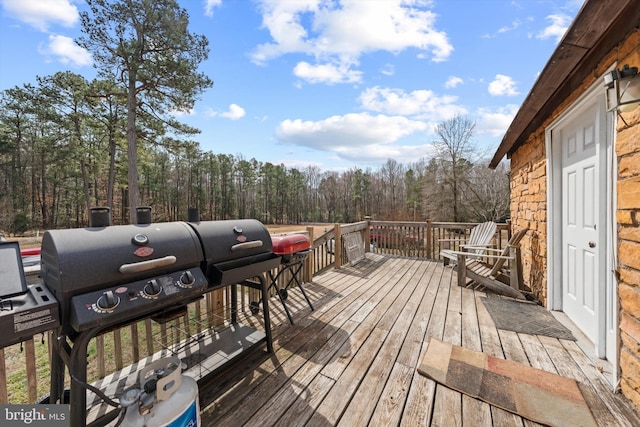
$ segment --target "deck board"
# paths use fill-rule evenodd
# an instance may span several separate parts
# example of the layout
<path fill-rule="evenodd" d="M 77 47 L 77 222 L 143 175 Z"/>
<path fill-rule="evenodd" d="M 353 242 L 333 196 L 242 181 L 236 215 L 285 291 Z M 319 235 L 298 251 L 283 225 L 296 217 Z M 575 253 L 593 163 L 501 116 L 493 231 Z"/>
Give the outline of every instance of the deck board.
<path fill-rule="evenodd" d="M 547 337 L 521 334 L 497 329 L 481 300 L 487 296 L 487 292 L 458 287 L 455 270 L 438 262 L 411 258 L 368 254 L 366 259 L 356 265 L 325 271 L 304 287 L 314 306 L 313 312 L 297 289 L 291 289 L 287 302 L 295 323 L 290 324 L 279 301 L 270 301 L 275 351 L 270 355 L 261 348 L 245 356 L 236 366 L 220 374 L 201 390 L 201 416 L 203 426 L 234 425 L 287 426 L 298 425 L 326 427 L 331 426 L 538 426 L 516 415 L 447 388 L 417 373 L 416 369 L 431 337 L 576 379 L 586 384 L 586 397 L 594 413 L 607 425 L 637 425 L 637 415 L 620 395 L 614 394 L 596 367 L 574 342 Z M 256 329 L 260 327 L 261 316 L 249 316 L 244 320 Z"/>

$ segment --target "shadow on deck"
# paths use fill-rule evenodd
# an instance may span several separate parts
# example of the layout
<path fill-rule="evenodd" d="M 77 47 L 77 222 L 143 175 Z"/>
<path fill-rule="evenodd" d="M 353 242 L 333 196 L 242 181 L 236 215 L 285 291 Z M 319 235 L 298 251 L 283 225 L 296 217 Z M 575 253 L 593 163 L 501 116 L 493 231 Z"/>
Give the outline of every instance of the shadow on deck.
<path fill-rule="evenodd" d="M 295 325 L 290 325 L 279 301 L 273 299 L 271 306 L 275 353 L 268 354 L 262 349 L 249 353 L 227 370 L 217 375 L 200 389 L 202 425 L 321 426 L 459 425 L 488 426 L 496 425 L 523 426 L 539 425 L 516 415 L 447 388 L 417 373 L 416 369 L 431 337 L 571 378 L 586 384 L 591 391 L 585 398 L 599 425 L 640 425 L 640 420 L 622 396 L 614 393 L 598 369 L 573 340 L 526 334 L 498 329 L 481 301 L 484 297 L 498 298 L 479 291 L 457 287 L 455 271 L 435 261 L 368 254 L 367 260 L 357 265 L 329 271 L 315 277 L 313 283 L 304 285 L 316 309 L 312 312 L 297 289 L 290 291 L 287 303 L 293 314 Z"/>

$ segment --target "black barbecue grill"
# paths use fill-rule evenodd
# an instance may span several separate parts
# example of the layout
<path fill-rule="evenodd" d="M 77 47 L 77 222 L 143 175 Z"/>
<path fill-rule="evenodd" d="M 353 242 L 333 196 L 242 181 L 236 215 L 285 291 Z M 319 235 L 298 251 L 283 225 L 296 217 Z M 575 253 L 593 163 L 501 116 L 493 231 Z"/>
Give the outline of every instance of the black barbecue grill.
<path fill-rule="evenodd" d="M 211 285 L 218 286 L 239 283 L 246 279 L 260 275 L 264 272 L 277 267 L 280 262 L 280 257 L 272 252 L 272 243 L 270 234 L 264 225 L 257 220 L 246 219 L 242 220 L 233 220 L 194 222 L 189 223 L 199 237 L 203 245 L 204 259 L 203 269 Z"/>
<path fill-rule="evenodd" d="M 203 258 L 201 244 L 196 234 L 186 223 L 173 222 L 142 225 L 130 225 L 47 231 L 43 238 L 41 255 L 42 263 L 42 280 L 59 302 L 63 334 L 70 335 L 98 326 L 102 328 L 129 322 L 153 312 L 198 297 L 207 290 L 208 284 L 200 268 Z"/>
<path fill-rule="evenodd" d="M 269 233 L 261 223 L 251 220 L 228 221 L 151 223 L 140 225 L 104 226 L 75 229 L 49 231 L 44 234 L 42 246 L 42 281 L 59 302 L 60 328 L 53 334 L 58 356 L 52 358 L 51 402 L 62 397 L 66 364 L 72 377 L 70 397 L 72 426 L 85 426 L 86 391 L 82 385 L 87 379 L 86 362 L 88 342 L 98 334 L 149 317 L 158 320 L 176 318 L 172 313 L 186 312 L 186 306 L 208 291 L 228 285 L 232 286 L 232 323 L 236 322 L 235 286 L 239 284 L 259 289 L 267 296 L 267 286 L 264 272 L 279 265 L 280 257 L 272 253 Z M 264 307 L 264 338 L 256 343 L 266 342 L 268 351 L 273 352 L 268 308 Z"/>

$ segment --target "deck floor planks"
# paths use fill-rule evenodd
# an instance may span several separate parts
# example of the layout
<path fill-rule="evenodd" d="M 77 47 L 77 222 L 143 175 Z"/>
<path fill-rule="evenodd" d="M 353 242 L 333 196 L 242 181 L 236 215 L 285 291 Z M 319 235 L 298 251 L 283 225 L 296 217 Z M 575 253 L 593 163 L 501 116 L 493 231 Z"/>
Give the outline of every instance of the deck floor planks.
<path fill-rule="evenodd" d="M 404 312 L 407 316 L 411 315 L 411 319 L 406 322 L 396 323 L 396 327 L 407 328 L 404 342 L 399 351 L 390 375 L 374 410 L 375 415 L 369 422 L 369 426 L 382 426 L 397 425 L 401 418 L 407 395 L 406 391 L 409 389 L 415 371 L 413 367 L 417 365 L 420 352 L 424 341 L 424 337 L 436 290 L 439 283 L 432 279 L 437 276 L 433 273 L 436 263 L 425 264 L 427 267 L 417 280 L 416 289 L 405 305 Z"/>
<path fill-rule="evenodd" d="M 318 370 L 314 370 L 305 377 L 300 377 L 296 376 L 295 380 L 303 384 L 309 383 L 313 380 L 313 376 L 315 376 Z M 272 399 L 274 402 L 278 402 L 280 405 L 283 400 L 283 396 L 276 396 L 276 398 Z M 412 269 L 417 269 L 421 266 L 418 264 L 416 264 L 410 268 L 408 274 L 411 275 L 412 273 Z M 302 420 L 290 420 L 295 422 L 295 424 L 299 424 Z M 268 424 L 270 419 L 266 418 L 263 421 Z M 331 347 L 335 348 L 335 346 L 328 345 L 327 347 L 331 348 Z M 379 353 L 378 359 L 382 359 Z M 286 397 L 296 397 L 290 395 Z M 357 323 L 356 321 L 352 323 Z M 402 295 L 402 293 L 399 294 Z M 400 345 L 397 346 L 400 347 Z"/>
<path fill-rule="evenodd" d="M 588 385 L 593 391 L 598 400 L 603 404 L 618 421 L 618 425 L 625 426 L 640 426 L 640 415 L 631 408 L 629 402 L 611 393 L 609 384 L 603 376 L 579 347 L 575 341 L 565 340 L 561 340 L 562 344 L 576 364 L 577 368 L 581 370 L 589 380 Z M 600 404 L 596 407 L 600 410 Z"/>
<path fill-rule="evenodd" d="M 462 290 L 452 276 L 446 276 L 446 281 L 441 282 L 442 287 L 449 287 L 448 299 L 447 304 L 445 322 L 442 339 L 455 345 L 461 345 L 462 341 Z M 449 389 L 439 383 L 436 387 L 436 400 L 434 405 L 433 424 L 438 425 L 448 425 L 455 426 L 462 425 L 462 393 Z"/>
<path fill-rule="evenodd" d="M 428 271 L 419 286 L 427 288 L 418 308 L 417 315 L 410 327 L 404 345 L 399 354 L 397 364 L 401 365 L 399 376 L 403 376 L 404 371 L 408 373 L 408 377 L 395 385 L 402 388 L 402 402 L 397 402 L 398 398 L 394 396 L 392 389 L 387 392 L 388 399 L 397 399 L 389 402 L 383 401 L 378 405 L 395 406 L 395 411 L 387 414 L 389 418 L 389 424 L 384 424 L 384 419 L 374 420 L 372 425 L 398 425 L 392 421 L 399 417 L 401 425 L 428 425 L 431 418 L 432 406 L 432 397 L 435 392 L 435 382 L 417 373 L 415 369 L 419 362 L 425 342 L 428 340 L 427 333 L 429 323 L 432 318 L 437 295 L 440 287 L 440 282 L 445 271 L 439 263 L 431 262 Z"/>
<path fill-rule="evenodd" d="M 283 373 L 285 369 L 292 374 L 305 363 L 305 358 L 299 356 L 294 352 L 307 353 L 314 343 L 309 341 L 325 330 L 334 333 L 339 330 L 340 324 L 332 325 L 328 323 L 336 318 L 346 320 L 349 315 L 360 308 L 359 298 L 369 299 L 380 292 L 376 287 L 377 281 L 355 276 L 352 276 L 354 280 L 349 287 L 344 289 L 342 299 L 334 301 L 333 307 L 326 311 L 319 313 L 317 318 L 308 317 L 297 321 L 298 327 L 288 328 L 299 332 L 287 340 L 282 339 L 278 336 L 279 347 L 274 356 L 269 358 L 259 367 L 266 371 L 262 381 L 242 382 L 243 390 L 236 388 L 232 397 L 234 401 L 216 406 L 224 408 L 226 415 L 218 418 L 219 422 L 235 425 L 250 417 L 257 412 L 258 408 L 264 405 L 272 394 L 263 390 L 276 390 L 287 383 L 288 375 Z M 383 266 L 390 268 L 396 268 L 400 260 L 391 260 Z M 319 336 L 318 343 L 327 343 L 327 334 Z M 246 399 L 250 399 L 252 405 L 243 404 Z M 289 347 L 291 351 L 281 352 L 285 347 Z M 212 422 L 216 420 L 215 413 L 211 418 Z M 344 336 L 348 338 L 351 330 Z M 357 282 L 361 282 L 361 286 L 356 286 Z M 275 365 L 270 364 L 275 359 Z"/>
<path fill-rule="evenodd" d="M 462 333 L 461 342 L 463 347 L 478 351 L 482 351 L 482 345 L 480 337 L 480 333 L 479 322 L 476 307 L 476 301 L 474 292 L 462 292 Z M 462 397 L 462 415 L 463 425 L 484 426 L 491 426 L 492 422 L 490 405 L 472 397 L 464 395 Z"/>
<path fill-rule="evenodd" d="M 349 303 L 348 299 L 335 297 L 341 292 L 345 295 L 371 292 L 375 291 L 375 282 L 367 282 L 366 278 L 354 276 L 344 278 L 343 282 L 335 285 L 342 285 L 333 292 L 325 292 L 333 297 L 322 301 L 316 301 L 317 304 L 323 303 L 322 310 L 316 310 L 312 316 L 307 316 L 296 320 L 296 325 L 292 327 L 284 323 L 274 329 L 274 339 L 277 349 L 275 355 L 263 362 L 264 355 L 259 353 L 252 354 L 253 357 L 247 360 L 248 367 L 246 375 L 251 375 L 252 381 L 241 381 L 246 372 L 238 372 L 237 378 L 230 378 L 230 382 L 236 383 L 227 391 L 216 397 L 214 404 L 207 407 L 207 395 L 215 395 L 217 389 L 207 390 L 205 396 L 205 405 L 203 411 L 203 416 L 211 420 L 217 419 L 225 412 L 231 411 L 257 384 L 286 361 L 296 348 L 293 344 L 298 343 L 299 349 L 305 341 L 299 337 L 307 327 L 322 329 L 322 321 L 333 316 L 338 316 L 344 312 Z M 375 265 L 368 266 L 372 269 L 384 267 L 387 263 Z M 269 362 L 276 359 L 276 363 L 269 367 Z M 272 299 L 271 304 L 272 308 L 277 299 Z M 388 260 L 389 264 L 393 264 L 393 260 Z M 287 345 L 291 350 L 286 350 Z"/>
<path fill-rule="evenodd" d="M 349 426 L 351 422 L 357 425 L 368 424 L 379 400 L 378 396 L 382 397 L 382 394 L 406 337 L 407 332 L 415 316 L 419 303 L 426 289 L 418 286 L 428 266 L 423 263 L 419 265 L 411 267 L 416 269 L 409 272 L 410 276 L 406 293 L 402 291 L 394 304 L 395 307 L 402 307 L 401 311 L 393 310 L 387 310 L 376 327 L 390 330 L 382 349 L 378 354 L 365 378 L 348 406 L 340 424 Z M 384 414 L 379 415 L 386 418 Z"/>
<path fill-rule="evenodd" d="M 389 310 L 392 304 L 402 292 L 404 286 L 395 281 L 401 278 L 403 274 L 395 274 L 389 282 L 393 285 L 391 291 L 385 295 L 371 312 L 369 316 L 363 321 L 354 335 L 355 339 L 352 343 L 352 350 L 356 353 L 351 359 L 345 358 L 340 359 L 338 364 L 328 365 L 329 370 L 321 372 L 337 380 L 331 394 L 325 399 L 309 422 L 309 425 L 319 425 L 320 420 L 325 416 L 331 424 L 337 423 L 355 391 L 364 377 L 369 367 L 376 358 L 378 352 L 388 334 L 387 330 L 378 327 L 379 321 Z M 336 366 L 344 368 L 335 370 Z M 373 329 L 370 335 L 366 334 Z"/>
<path fill-rule="evenodd" d="M 401 425 L 426 425 L 430 425 L 435 409 L 436 384 L 434 381 L 416 373 L 410 388 L 405 408 L 406 412 L 405 417 L 403 417 Z M 424 354 L 429 338 L 432 337 L 442 339 L 445 326 L 445 322 L 448 305 L 449 294 L 452 277 L 452 269 L 447 268 L 442 270 L 441 274 L 438 276 L 436 294 L 427 326 L 424 340 L 421 346 L 420 355 Z"/>
<path fill-rule="evenodd" d="M 378 268 L 358 270 L 359 265 L 326 272 L 304 286 L 317 309 L 313 312 L 299 294 L 292 303 L 295 325 L 289 325 L 288 320 L 279 313 L 275 317 L 283 322 L 274 328 L 276 354 L 253 359 L 259 363 L 246 369 L 246 377 L 220 394 L 221 401 L 213 395 L 210 406 L 235 402 L 222 416 L 210 417 L 207 407 L 203 408 L 203 425 L 243 425 L 376 426 L 397 425 L 406 426 L 427 425 L 534 426 L 538 425 L 516 415 L 463 395 L 440 385 L 416 372 L 416 368 L 430 338 L 434 337 L 496 356 L 589 382 L 598 411 L 619 411 L 617 415 L 608 414 L 602 420 L 626 420 L 624 408 L 605 382 L 592 381 L 597 369 L 573 342 L 498 330 L 479 298 L 490 297 L 483 292 L 458 287 L 454 270 L 433 262 L 399 257 L 383 257 Z M 282 309 L 275 298 L 271 303 L 273 313 Z M 250 410 L 243 412 L 240 405 L 251 406 Z M 635 425 L 628 421 L 619 425 Z"/>
<path fill-rule="evenodd" d="M 363 292 L 354 292 L 349 295 L 353 298 L 345 298 L 334 307 L 337 312 L 327 311 L 321 318 L 332 324 L 317 321 L 309 327 L 305 328 L 301 336 L 296 337 L 298 341 L 303 342 L 305 356 L 309 357 L 313 354 L 307 350 L 313 337 L 318 336 L 318 344 L 326 343 L 327 334 L 319 333 L 312 326 L 324 325 L 324 330 L 334 333 L 340 330 L 340 323 L 336 324 L 334 317 L 344 321 L 360 309 L 363 301 L 381 298 L 382 291 L 387 287 L 392 288 L 395 283 L 390 282 L 384 285 L 376 287 L 377 280 L 369 280 L 375 285 L 369 287 Z M 280 405 L 269 405 L 263 402 L 264 396 L 271 394 L 263 390 L 276 390 L 287 385 L 284 377 L 276 374 L 250 392 L 246 397 L 255 403 L 254 407 L 263 406 L 267 407 L 270 412 L 275 408 L 279 409 Z M 234 424 L 246 417 L 245 412 L 251 411 L 256 412 L 255 408 L 248 409 L 241 407 L 232 411 L 228 411 L 229 415 L 219 420 L 225 423 Z M 281 367 L 286 368 L 288 372 L 294 372 L 302 366 L 298 364 L 304 360 L 291 359 L 281 362 Z M 400 275 L 405 273 L 400 259 L 388 264 L 388 268 L 383 271 L 398 271 Z M 349 330 L 344 336 L 348 338 L 355 332 Z M 334 346 L 333 353 L 338 349 Z"/>
<path fill-rule="evenodd" d="M 550 356 L 560 375 L 574 379 L 588 385 L 588 380 L 582 371 L 576 366 L 574 361 L 562 345 L 559 340 L 551 337 L 540 336 L 539 338 L 542 345 Z M 602 400 L 593 397 L 593 392 L 588 395 L 585 395 L 585 399 L 588 403 L 594 417 L 600 425 L 618 425 L 619 423 L 606 406 Z"/>

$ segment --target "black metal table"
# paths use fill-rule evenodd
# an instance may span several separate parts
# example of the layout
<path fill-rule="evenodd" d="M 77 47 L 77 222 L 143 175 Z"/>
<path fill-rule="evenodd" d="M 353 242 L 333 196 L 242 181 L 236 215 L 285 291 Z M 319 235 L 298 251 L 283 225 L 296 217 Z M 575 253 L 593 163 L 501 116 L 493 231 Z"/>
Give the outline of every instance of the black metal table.
<path fill-rule="evenodd" d="M 299 277 L 305 262 L 311 250 L 306 250 L 295 253 L 288 257 L 283 256 L 282 261 L 278 270 L 275 274 L 272 270 L 268 272 L 269 278 L 271 282 L 269 286 L 269 290 L 273 289 L 278 296 L 283 306 L 289 320 L 293 326 L 294 322 L 286 302 L 288 295 L 288 289 L 295 284 L 298 286 L 312 311 L 315 310 L 311 302 L 302 285 L 302 282 Z M 281 287 L 278 286 L 278 281 L 287 271 L 291 274 L 285 286 Z M 252 313 L 256 314 L 259 310 L 259 302 L 252 302 L 250 305 Z"/>

